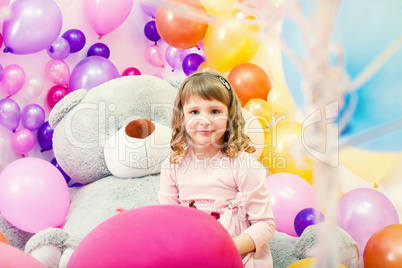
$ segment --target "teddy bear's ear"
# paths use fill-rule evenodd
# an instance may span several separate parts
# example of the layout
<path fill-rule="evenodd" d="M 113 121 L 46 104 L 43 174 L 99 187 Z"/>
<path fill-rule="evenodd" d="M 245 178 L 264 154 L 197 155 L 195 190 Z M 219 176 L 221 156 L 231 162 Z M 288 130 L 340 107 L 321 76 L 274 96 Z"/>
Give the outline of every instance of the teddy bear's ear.
<path fill-rule="evenodd" d="M 49 122 L 50 126 L 54 129 L 57 125 L 63 118 L 66 114 L 78 104 L 80 103 L 82 99 L 86 96 L 87 92 L 87 90 L 83 89 L 79 89 L 68 94 L 64 97 L 58 102 L 56 104 L 52 109 L 49 115 Z"/>
<path fill-rule="evenodd" d="M 165 80 L 171 84 L 174 88 L 179 89 L 182 83 L 185 79 L 185 77 L 172 77 L 170 78 L 166 78 Z"/>

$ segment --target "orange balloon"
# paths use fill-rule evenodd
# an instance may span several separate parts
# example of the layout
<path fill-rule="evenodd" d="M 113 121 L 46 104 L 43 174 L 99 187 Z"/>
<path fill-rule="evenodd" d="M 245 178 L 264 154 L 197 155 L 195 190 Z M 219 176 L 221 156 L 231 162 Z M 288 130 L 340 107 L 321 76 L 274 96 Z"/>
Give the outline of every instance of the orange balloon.
<path fill-rule="evenodd" d="M 0 242 L 7 243 L 5 244 L 10 244 L 8 240 L 4 234 L 0 231 Z"/>
<path fill-rule="evenodd" d="M 165 0 L 163 4 L 158 8 L 155 20 L 157 29 L 159 34 L 164 41 L 171 46 L 176 48 L 183 49 L 191 48 L 200 43 L 203 39 L 207 30 L 208 22 L 207 23 L 208 14 L 202 4 L 196 0 Z"/>
<path fill-rule="evenodd" d="M 368 241 L 365 247 L 363 255 L 364 265 L 365 268 L 375 268 L 379 267 L 384 268 L 397 268 L 401 267 L 402 261 L 402 224 L 393 224 L 381 229 L 372 235 Z"/>
<path fill-rule="evenodd" d="M 237 66 L 229 73 L 228 78 L 236 93 L 241 102 L 242 107 L 250 100 L 254 98 L 258 98 L 266 100 L 271 87 L 270 81 L 268 76 L 262 68 L 257 65 L 250 63 L 244 63 Z"/>

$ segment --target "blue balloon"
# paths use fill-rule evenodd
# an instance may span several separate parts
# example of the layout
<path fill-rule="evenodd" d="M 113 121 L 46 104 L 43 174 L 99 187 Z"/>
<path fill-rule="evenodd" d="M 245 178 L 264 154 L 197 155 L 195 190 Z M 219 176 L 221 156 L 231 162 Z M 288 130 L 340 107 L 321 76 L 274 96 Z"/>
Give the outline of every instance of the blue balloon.
<path fill-rule="evenodd" d="M 341 111 L 338 121 L 344 121 L 348 122 L 341 131 L 341 143 L 354 145 L 362 149 L 387 152 L 402 151 L 402 89 L 402 46 L 398 45 L 393 53 L 371 77 L 354 92 L 350 92 L 344 96 L 347 105 Z M 332 38 L 341 44 L 344 58 L 344 70 L 352 82 L 391 45 L 395 43 L 402 35 L 402 14 L 399 0 L 389 0 L 373 2 L 366 0 L 346 0 L 341 2 L 336 19 L 336 31 Z M 286 54 L 282 54 L 282 63 L 289 90 L 296 103 L 301 109 L 305 108 L 303 92 L 301 87 L 304 80 L 302 73 L 295 65 Z M 282 38 L 295 54 L 301 58 L 306 60 L 306 52 L 303 45 L 301 28 L 293 21 L 285 19 L 282 31 Z M 301 1 L 306 17 L 315 10 L 317 2 L 312 0 Z M 353 94 L 355 102 L 348 101 Z"/>
<path fill-rule="evenodd" d="M 299 237 L 308 226 L 316 224 L 324 221 L 325 217 L 323 213 L 313 208 L 306 208 L 302 210 L 296 215 L 294 222 L 294 226 L 296 233 Z"/>

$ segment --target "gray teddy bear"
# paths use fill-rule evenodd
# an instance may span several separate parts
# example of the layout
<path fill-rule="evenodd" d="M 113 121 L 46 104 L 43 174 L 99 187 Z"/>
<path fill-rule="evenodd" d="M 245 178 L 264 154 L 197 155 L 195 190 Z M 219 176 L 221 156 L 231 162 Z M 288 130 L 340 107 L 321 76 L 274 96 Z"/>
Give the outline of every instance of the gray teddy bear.
<path fill-rule="evenodd" d="M 107 82 L 88 91 L 82 89 L 72 92 L 65 97 L 53 108 L 49 117 L 50 124 L 54 130 L 53 139 L 53 150 L 58 163 L 69 176 L 84 186 L 70 189 L 70 209 L 63 227 L 43 230 L 33 235 L 19 230 L 12 226 L 0 215 L 0 229 L 9 239 L 12 245 L 20 248 L 49 267 L 66 267 L 75 248 L 84 237 L 99 224 L 118 213 L 117 208 L 122 207 L 126 209 L 158 204 L 158 199 L 160 163 L 170 150 L 169 142 L 171 133 L 170 126 L 174 100 L 182 79 L 162 79 L 147 75 L 122 77 Z M 313 256 L 317 246 L 315 234 L 317 226 L 309 226 L 299 239 L 286 234 L 277 232 L 269 243 L 273 255 L 274 267 L 284 267 L 300 259 Z M 339 228 L 338 248 L 341 253 L 341 262 L 349 267 L 358 267 L 359 252 L 356 242 L 345 232 Z"/>

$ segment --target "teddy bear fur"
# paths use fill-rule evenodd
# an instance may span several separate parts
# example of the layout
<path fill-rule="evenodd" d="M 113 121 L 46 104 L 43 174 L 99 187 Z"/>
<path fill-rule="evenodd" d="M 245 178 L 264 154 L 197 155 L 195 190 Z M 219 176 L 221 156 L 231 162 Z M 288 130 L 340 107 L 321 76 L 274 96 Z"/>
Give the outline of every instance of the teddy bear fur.
<path fill-rule="evenodd" d="M 117 214 L 116 207 L 122 207 L 126 209 L 158 204 L 157 193 L 159 189 L 159 175 L 158 171 L 140 177 L 120 178 L 111 174 L 104 160 L 104 144 L 107 139 L 119 131 L 128 121 L 141 118 L 150 120 L 170 127 L 174 100 L 177 94 L 177 90 L 181 83 L 181 79 L 164 80 L 153 76 L 142 75 L 122 77 L 107 82 L 88 91 L 82 89 L 72 92 L 65 97 L 53 108 L 49 117 L 50 124 L 54 130 L 53 139 L 53 148 L 55 157 L 62 168 L 72 179 L 82 184 L 82 187 L 70 188 L 70 209 L 63 228 L 50 228 L 39 232 L 34 235 L 19 230 L 12 226 L 0 216 L 0 229 L 9 239 L 12 245 L 20 248 L 49 267 L 66 267 L 69 260 L 75 248 L 88 233 L 103 221 Z M 277 232 L 269 243 L 273 255 L 274 267 L 284 267 L 300 259 L 309 257 L 316 247 L 315 226 L 310 226 L 311 231 L 303 233 L 300 238 L 292 237 L 286 234 Z M 339 244 L 341 249 L 351 249 L 352 255 L 356 257 L 353 250 L 357 245 L 343 230 L 338 230 L 343 242 Z M 356 267 L 351 257 L 344 261 L 351 267 Z"/>

